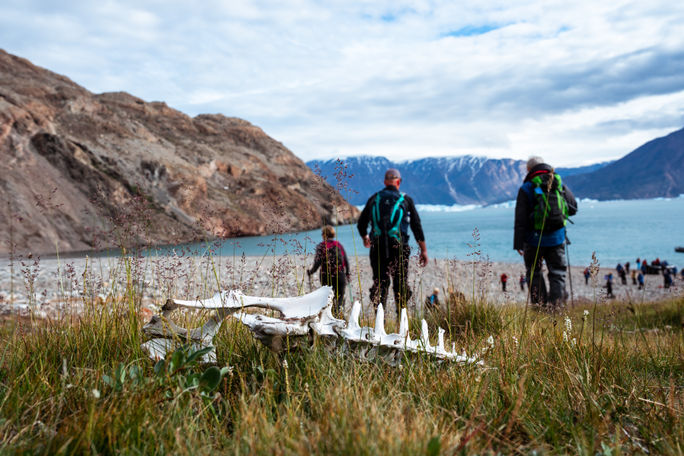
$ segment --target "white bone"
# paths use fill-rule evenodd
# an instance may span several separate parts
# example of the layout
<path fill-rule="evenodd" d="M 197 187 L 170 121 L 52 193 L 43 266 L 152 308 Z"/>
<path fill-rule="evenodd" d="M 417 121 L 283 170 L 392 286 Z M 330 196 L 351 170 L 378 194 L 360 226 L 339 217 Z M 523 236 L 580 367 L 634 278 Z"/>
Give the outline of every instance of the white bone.
<path fill-rule="evenodd" d="M 360 326 L 361 304 L 357 301 L 353 303 L 347 322 L 333 317 L 332 312 L 333 292 L 331 287 L 322 287 L 306 295 L 289 298 L 272 298 L 247 296 L 236 290 L 218 293 L 211 298 L 203 300 L 168 300 L 162 309 L 162 316 L 154 316 L 142 330 L 153 339 L 141 345 L 153 359 L 161 358 L 184 342 L 189 342 L 196 348 L 210 346 L 223 321 L 230 314 L 248 328 L 256 338 L 273 350 L 278 352 L 308 340 L 308 334 L 343 340 L 352 344 L 338 345 L 338 349 L 349 351 L 364 359 L 382 358 L 391 364 L 399 364 L 405 352 L 424 353 L 437 359 L 482 364 L 480 360 L 457 354 L 454 342 L 451 353 L 444 349 L 444 330 L 439 328 L 437 346 L 430 346 L 427 321 L 421 320 L 421 338 L 412 342 L 409 333 L 408 317 L 406 308 L 401 309 L 398 333 L 387 334 L 384 325 L 384 307 L 379 305 L 376 314 L 374 328 Z M 170 319 L 171 313 L 178 307 L 214 310 L 212 317 L 201 327 L 190 330 L 176 326 Z M 278 312 L 279 316 L 271 316 L 245 311 L 249 308 L 268 309 Z M 203 357 L 204 362 L 215 362 L 217 354 L 213 351 Z"/>
<path fill-rule="evenodd" d="M 377 310 L 374 330 L 376 336 L 380 339 L 387 335 L 385 331 L 384 324 L 384 309 L 382 305 L 383 304 L 379 304 Z"/>

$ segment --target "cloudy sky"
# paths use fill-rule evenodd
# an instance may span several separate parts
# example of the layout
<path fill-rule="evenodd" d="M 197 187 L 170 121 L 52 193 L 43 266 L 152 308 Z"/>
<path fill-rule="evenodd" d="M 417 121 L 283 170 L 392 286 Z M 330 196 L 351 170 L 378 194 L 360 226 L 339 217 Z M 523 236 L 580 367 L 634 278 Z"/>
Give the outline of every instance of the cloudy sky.
<path fill-rule="evenodd" d="M 0 48 L 66 76 L 94 92 L 125 91 L 149 101 L 163 101 L 187 114 L 216 113 L 243 118 L 263 128 L 304 160 L 366 154 L 398 159 L 467 154 L 524 159 L 535 153 L 555 165 L 579 165 L 618 158 L 647 141 L 684 127 L 684 4 L 670 0 L 626 1 L 534 1 L 492 0 L 462 1 L 343 0 L 241 1 L 171 1 L 3 0 L 0 4 Z"/>

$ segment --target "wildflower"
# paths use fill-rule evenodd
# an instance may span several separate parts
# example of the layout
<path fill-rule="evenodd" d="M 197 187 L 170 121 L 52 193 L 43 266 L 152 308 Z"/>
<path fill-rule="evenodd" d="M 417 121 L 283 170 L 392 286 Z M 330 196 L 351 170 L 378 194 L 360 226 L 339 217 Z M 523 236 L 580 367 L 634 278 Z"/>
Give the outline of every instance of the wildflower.
<path fill-rule="evenodd" d="M 92 396 L 96 399 L 99 399 L 101 396 L 100 391 L 97 389 L 92 389 L 91 394 L 92 392 Z"/>
<path fill-rule="evenodd" d="M 564 342 L 568 342 L 568 332 L 564 331 L 563 332 L 563 340 Z"/>
<path fill-rule="evenodd" d="M 513 341 L 516 346 L 518 346 L 518 338 L 516 336 L 512 336 Z"/>
<path fill-rule="evenodd" d="M 288 364 L 286 359 L 284 359 L 282 364 L 285 369 L 288 369 Z"/>
<path fill-rule="evenodd" d="M 571 342 L 573 346 L 576 346 L 577 345 L 577 341 L 576 338 L 572 338 Z"/>
<path fill-rule="evenodd" d="M 583 314 L 586 318 L 589 314 L 589 311 L 585 309 L 583 313 Z"/>
<path fill-rule="evenodd" d="M 567 316 L 565 318 L 565 327 L 567 332 L 570 333 L 572 332 L 572 323 L 571 319 Z"/>
<path fill-rule="evenodd" d="M 490 348 L 494 349 L 494 340 L 493 336 L 490 335 L 487 340 L 487 342 Z"/>

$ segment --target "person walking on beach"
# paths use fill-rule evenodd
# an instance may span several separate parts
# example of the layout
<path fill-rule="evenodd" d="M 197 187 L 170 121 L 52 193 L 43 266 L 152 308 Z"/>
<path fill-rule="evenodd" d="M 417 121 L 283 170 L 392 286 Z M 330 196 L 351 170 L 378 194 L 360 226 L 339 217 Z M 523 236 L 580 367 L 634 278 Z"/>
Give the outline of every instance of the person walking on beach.
<path fill-rule="evenodd" d="M 559 175 L 539 157 L 531 157 L 527 163 L 527 174 L 519 190 L 516 202 L 513 247 L 524 258 L 528 285 L 532 302 L 540 305 L 554 307 L 562 305 L 567 298 L 565 283 L 567 267 L 565 251 L 566 230 L 565 226 L 567 217 L 577 213 L 577 203 L 573 194 L 562 182 Z M 541 274 L 542 260 L 546 263 L 548 271 L 549 293 L 547 294 L 545 281 Z"/>
<path fill-rule="evenodd" d="M 320 282 L 322 286 L 326 285 L 332 287 L 334 291 L 333 310 L 334 315 L 338 317 L 344 306 L 344 298 L 346 285 L 350 279 L 350 269 L 346 253 L 342 245 L 335 238 L 335 229 L 329 225 L 325 225 L 322 229 L 322 237 L 323 241 L 317 245 L 313 265 L 307 272 L 310 277 L 313 274 L 320 268 Z"/>
<path fill-rule="evenodd" d="M 638 286 L 638 290 L 642 290 L 644 287 L 644 277 L 643 272 L 639 271 L 637 276 Z"/>
<path fill-rule="evenodd" d="M 673 283 L 673 281 L 670 269 L 668 267 L 664 267 L 663 270 L 664 288 L 667 289 L 671 287 Z"/>
<path fill-rule="evenodd" d="M 591 277 L 591 273 L 589 268 L 588 267 L 584 270 L 583 274 L 585 279 L 585 285 L 588 285 L 589 278 Z"/>
<path fill-rule="evenodd" d="M 636 270 L 632 269 L 631 271 L 631 275 L 632 283 L 633 285 L 637 285 L 636 275 L 637 276 Z"/>
<path fill-rule="evenodd" d="M 500 279 L 502 287 L 502 291 L 505 292 L 506 292 L 506 285 L 508 278 L 507 274 L 506 273 L 502 273 L 500 277 Z"/>
<path fill-rule="evenodd" d="M 408 272 L 410 252 L 408 228 L 410 227 L 420 248 L 419 264 L 423 267 L 428 263 L 427 249 L 420 219 L 412 198 L 399 190 L 402 180 L 399 171 L 395 169 L 387 169 L 384 178 L 384 188 L 369 198 L 358 220 L 357 227 L 366 248 L 370 248 L 369 256 L 373 275 L 373 281 L 370 291 L 370 300 L 376 308 L 381 302 L 386 309 L 387 296 L 391 279 L 392 282 L 397 316 L 399 319 L 401 307 L 406 306 L 412 294 L 408 284 Z M 367 231 L 370 224 L 370 232 Z"/>
<path fill-rule="evenodd" d="M 612 289 L 612 285 L 613 277 L 612 273 L 609 273 L 609 274 L 605 276 L 606 282 L 606 286 L 607 292 L 606 297 L 610 298 L 614 298 L 614 295 Z"/>
<path fill-rule="evenodd" d="M 616 267 L 616 271 L 621 280 L 622 284 L 625 285 L 626 285 L 626 273 L 624 267 L 621 265 L 623 264 L 618 263 Z"/>
<path fill-rule="evenodd" d="M 524 291 L 525 287 L 526 280 L 524 275 L 522 274 L 521 273 L 519 280 L 520 287 L 521 291 Z"/>

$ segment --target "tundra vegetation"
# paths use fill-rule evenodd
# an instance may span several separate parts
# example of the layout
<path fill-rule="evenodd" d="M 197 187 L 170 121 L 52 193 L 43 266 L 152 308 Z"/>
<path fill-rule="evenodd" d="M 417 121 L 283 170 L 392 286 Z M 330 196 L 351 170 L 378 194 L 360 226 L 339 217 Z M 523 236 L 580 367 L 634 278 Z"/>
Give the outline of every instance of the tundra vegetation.
<path fill-rule="evenodd" d="M 614 454 L 625 453 L 682 454 L 684 431 L 683 297 L 653 303 L 593 301 L 550 314 L 519 305 L 492 305 L 478 295 L 476 274 L 472 293 L 449 295 L 441 310 L 426 315 L 431 329 L 441 325 L 458 348 L 481 356 L 485 365 L 440 363 L 429 357 L 406 357 L 398 368 L 381 361 L 369 362 L 328 350 L 317 341 L 275 354 L 261 344 L 236 320 L 226 321 L 215 339 L 217 366 L 199 365 L 202 352 L 183 347 L 155 364 L 141 349 L 143 324 L 146 319 L 144 286 L 165 288 L 170 295 L 181 291 L 173 288 L 175 256 L 153 260 L 139 255 L 122 253 L 116 277 L 99 277 L 96 271 L 74 274 L 64 267 L 63 287 L 62 302 L 66 310 L 56 318 L 6 317 L 0 327 L 0 453 L 82 454 L 86 453 L 213 454 L 217 451 L 241 454 L 358 454 L 547 453 Z M 203 279 L 192 292 L 208 297 L 224 279 L 249 294 L 254 278 L 241 273 L 239 257 L 220 267 L 212 256 L 196 259 Z M 297 283 L 304 284 L 305 267 L 286 267 L 287 254 L 280 265 L 260 274 L 270 274 L 276 296 L 284 275 L 294 274 Z M 202 323 L 207 317 L 198 311 L 178 316 L 189 327 Z M 412 334 L 420 333 L 419 318 L 411 318 Z M 27 263 L 29 282 L 39 262 Z M 135 278 L 152 277 L 148 286 Z"/>

